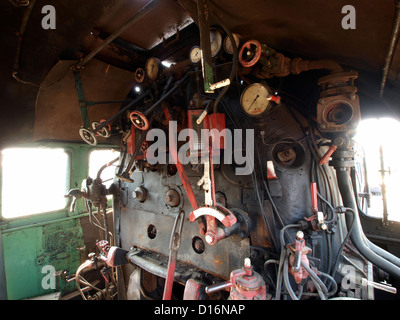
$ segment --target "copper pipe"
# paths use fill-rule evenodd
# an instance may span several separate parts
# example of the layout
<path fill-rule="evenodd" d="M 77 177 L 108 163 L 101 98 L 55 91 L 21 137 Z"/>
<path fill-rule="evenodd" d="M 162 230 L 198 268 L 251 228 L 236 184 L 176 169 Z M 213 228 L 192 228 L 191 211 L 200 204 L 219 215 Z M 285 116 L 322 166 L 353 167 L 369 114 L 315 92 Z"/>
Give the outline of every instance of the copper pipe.
<path fill-rule="evenodd" d="M 335 61 L 331 60 L 303 60 L 300 58 L 296 58 L 292 60 L 290 68 L 291 68 L 291 73 L 294 74 L 298 74 L 305 71 L 320 69 L 326 69 L 333 73 L 343 72 L 344 71 L 340 64 Z"/>

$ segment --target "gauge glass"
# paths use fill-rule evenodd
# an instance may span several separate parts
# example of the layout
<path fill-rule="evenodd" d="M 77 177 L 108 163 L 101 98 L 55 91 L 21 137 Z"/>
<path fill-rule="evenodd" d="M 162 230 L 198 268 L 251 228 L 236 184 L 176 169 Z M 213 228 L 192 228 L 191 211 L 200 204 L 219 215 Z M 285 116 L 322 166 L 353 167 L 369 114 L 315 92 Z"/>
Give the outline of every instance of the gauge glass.
<path fill-rule="evenodd" d="M 224 42 L 224 48 L 225 52 L 229 54 L 233 54 L 233 48 L 232 43 L 229 37 L 230 36 L 226 36 Z M 235 41 L 237 49 L 239 47 L 240 41 L 239 36 L 237 34 L 233 33 L 232 35 Z"/>
<path fill-rule="evenodd" d="M 146 73 L 149 79 L 154 80 L 157 78 L 159 71 L 159 66 L 160 62 L 159 59 L 152 57 L 147 60 L 145 68 L 146 69 Z"/>
<path fill-rule="evenodd" d="M 189 58 L 192 63 L 196 63 L 200 62 L 202 56 L 202 52 L 200 47 L 198 46 L 194 46 L 190 51 Z"/>
<path fill-rule="evenodd" d="M 256 83 L 246 87 L 241 96 L 241 106 L 243 110 L 247 115 L 252 116 L 257 116 L 261 114 L 270 108 L 270 100 L 268 100 L 270 93 L 266 87 L 259 83 Z"/>
<path fill-rule="evenodd" d="M 211 29 L 210 32 L 211 51 L 212 58 L 213 57 L 215 57 L 218 53 L 220 50 L 222 46 L 222 37 L 221 32 L 215 29 Z"/>

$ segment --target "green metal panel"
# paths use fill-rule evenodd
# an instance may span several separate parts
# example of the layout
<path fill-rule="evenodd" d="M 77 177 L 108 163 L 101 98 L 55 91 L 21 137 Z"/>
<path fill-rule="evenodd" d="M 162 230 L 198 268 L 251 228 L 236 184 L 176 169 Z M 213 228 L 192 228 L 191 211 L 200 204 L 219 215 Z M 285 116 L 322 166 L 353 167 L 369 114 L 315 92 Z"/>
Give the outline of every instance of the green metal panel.
<path fill-rule="evenodd" d="M 61 276 L 56 281 L 56 289 L 43 288 L 42 281 L 49 274 L 44 267 L 51 266 L 57 271 L 64 271 L 68 275 L 74 274 L 76 270 L 85 259 L 84 241 L 80 218 L 86 215 L 84 201 L 78 200 L 75 213 L 68 212 L 69 204 L 65 209 L 54 212 L 39 214 L 7 220 L 0 220 L 0 225 L 2 233 L 7 289 L 7 298 L 11 300 L 23 299 L 48 294 L 57 291 L 66 292 L 75 290 L 75 282 L 67 283 Z M 82 180 L 88 177 L 88 161 L 90 150 L 97 149 L 84 144 L 60 143 L 46 143 L 26 145 L 20 147 L 30 147 L 41 146 L 63 148 L 71 155 L 70 188 L 80 188 Z M 42 200 L 46 202 L 45 193 Z"/>
<path fill-rule="evenodd" d="M 8 299 L 13 300 L 48 294 L 52 292 L 74 290 L 74 283 L 68 283 L 61 278 L 55 280 L 56 288 L 49 288 L 42 287 L 42 279 L 48 274 L 43 267 L 48 266 L 53 266 L 55 271 L 65 271 L 68 275 L 73 274 L 81 263 L 81 252 L 84 247 L 82 231 L 78 220 L 74 219 L 68 221 L 53 223 L 43 226 L 9 232 L 3 235 L 3 239 L 4 249 Z"/>

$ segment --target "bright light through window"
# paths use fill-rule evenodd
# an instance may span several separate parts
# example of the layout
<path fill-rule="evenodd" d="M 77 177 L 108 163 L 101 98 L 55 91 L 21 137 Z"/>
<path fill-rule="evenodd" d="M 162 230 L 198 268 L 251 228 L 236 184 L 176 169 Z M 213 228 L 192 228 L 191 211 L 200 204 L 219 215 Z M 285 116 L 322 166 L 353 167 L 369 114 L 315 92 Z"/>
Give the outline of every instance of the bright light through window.
<path fill-rule="evenodd" d="M 93 179 L 95 179 L 100 168 L 104 165 L 119 157 L 119 152 L 112 150 L 106 149 L 108 150 L 95 150 L 90 153 L 89 160 L 89 176 Z M 118 164 L 118 160 L 110 166 L 104 169 L 101 174 L 101 178 L 105 186 L 109 188 L 113 181 L 115 174 L 116 165 Z"/>
<path fill-rule="evenodd" d="M 400 221 L 400 213 L 398 204 L 400 187 L 400 151 L 398 147 L 399 143 L 398 140 L 400 136 L 400 122 L 389 118 L 383 118 L 379 119 L 371 119 L 363 120 L 360 124 L 355 139 L 360 145 L 365 153 L 368 181 L 369 186 L 371 193 L 371 202 L 369 208 L 364 207 L 369 215 L 382 218 L 383 214 L 382 185 L 380 147 L 382 145 L 384 167 L 385 171 L 391 171 L 385 173 L 385 182 L 387 194 L 387 200 L 388 220 Z"/>
<path fill-rule="evenodd" d="M 7 218 L 13 218 L 28 215 L 59 210 L 65 208 L 68 200 L 63 196 L 66 194 L 69 184 L 69 155 L 62 149 L 30 148 L 10 148 L 2 151 L 2 217 Z"/>

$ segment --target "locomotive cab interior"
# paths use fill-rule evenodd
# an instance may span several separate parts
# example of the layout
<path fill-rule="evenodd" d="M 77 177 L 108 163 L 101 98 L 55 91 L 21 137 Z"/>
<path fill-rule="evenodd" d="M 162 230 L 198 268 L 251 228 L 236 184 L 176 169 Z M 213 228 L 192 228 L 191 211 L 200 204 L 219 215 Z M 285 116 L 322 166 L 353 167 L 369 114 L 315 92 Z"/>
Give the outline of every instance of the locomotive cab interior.
<path fill-rule="evenodd" d="M 69 1 L 7 0 L 1 2 L 1 93 L 0 298 L 4 300 L 218 300 L 399 300 L 400 283 L 400 213 L 398 199 L 400 172 L 397 142 L 400 132 L 400 51 L 397 45 L 400 33 L 400 5 L 398 1 L 332 1 L 140 0 Z"/>

